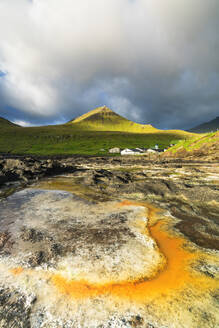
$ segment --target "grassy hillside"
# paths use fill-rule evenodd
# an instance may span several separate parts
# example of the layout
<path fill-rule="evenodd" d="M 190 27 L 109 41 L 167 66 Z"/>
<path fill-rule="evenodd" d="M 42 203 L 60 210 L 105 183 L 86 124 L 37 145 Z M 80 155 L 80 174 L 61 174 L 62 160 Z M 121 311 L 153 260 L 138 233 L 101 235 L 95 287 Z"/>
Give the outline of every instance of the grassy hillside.
<path fill-rule="evenodd" d="M 219 132 L 212 132 L 214 133 L 203 134 L 186 140 L 182 140 L 180 141 L 174 146 L 168 149 L 163 155 L 165 157 L 184 157 L 182 158 L 192 157 L 196 158 L 200 157 L 208 159 L 219 159 Z"/>
<path fill-rule="evenodd" d="M 63 154 L 103 155 L 108 154 L 108 149 L 116 146 L 122 148 L 131 147 L 129 148 L 140 147 L 153 147 L 156 143 L 162 148 L 166 148 L 169 144 L 176 142 L 181 139 L 185 139 L 185 136 L 174 132 L 159 132 L 142 134 L 136 133 L 94 131 L 80 131 L 77 127 L 69 125 L 61 125 L 57 126 L 36 127 L 22 128 L 17 127 L 11 128 L 0 129 L 0 153 L 23 154 L 50 155 Z M 186 134 L 186 138 L 191 135 Z M 104 152 L 100 150 L 104 148 Z"/>
<path fill-rule="evenodd" d="M 219 128 L 219 117 L 216 117 L 216 118 L 208 122 L 202 124 L 189 130 L 190 132 L 201 133 L 205 133 L 217 131 Z"/>
<path fill-rule="evenodd" d="M 109 154 L 108 150 L 113 147 L 128 148 L 142 147 L 146 148 L 153 147 L 158 144 L 160 148 L 167 148 L 169 144 L 177 142 L 182 139 L 192 138 L 193 134 L 183 131 L 178 130 L 166 131 L 162 131 L 154 128 L 150 125 L 143 125 L 132 122 L 122 117 L 105 107 L 101 107 L 90 112 L 74 120 L 62 125 L 35 127 L 19 127 L 13 124 L 4 124 L 0 125 L 0 153 L 22 154 L 45 155 L 56 155 L 60 154 L 67 155 L 73 154 L 92 155 L 104 155 Z"/>
<path fill-rule="evenodd" d="M 13 123 L 8 120 L 1 117 L 0 118 L 0 129 L 4 128 L 13 127 L 19 127 L 19 126 Z"/>

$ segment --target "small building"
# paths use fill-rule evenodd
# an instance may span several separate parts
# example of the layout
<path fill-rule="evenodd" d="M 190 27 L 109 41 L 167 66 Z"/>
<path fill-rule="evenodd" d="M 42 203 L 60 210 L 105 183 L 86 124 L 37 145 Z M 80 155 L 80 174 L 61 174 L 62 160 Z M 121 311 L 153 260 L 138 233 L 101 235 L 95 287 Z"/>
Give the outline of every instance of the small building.
<path fill-rule="evenodd" d="M 121 151 L 121 155 L 140 155 L 144 153 L 145 152 L 141 149 L 139 148 L 131 149 L 127 148 Z"/>
<path fill-rule="evenodd" d="M 109 149 L 109 153 L 120 153 L 121 149 L 120 151 L 120 148 L 116 147 L 114 148 Z"/>
<path fill-rule="evenodd" d="M 145 153 L 147 150 L 147 148 L 137 148 L 139 147 L 135 148 L 137 150 L 142 153 Z"/>

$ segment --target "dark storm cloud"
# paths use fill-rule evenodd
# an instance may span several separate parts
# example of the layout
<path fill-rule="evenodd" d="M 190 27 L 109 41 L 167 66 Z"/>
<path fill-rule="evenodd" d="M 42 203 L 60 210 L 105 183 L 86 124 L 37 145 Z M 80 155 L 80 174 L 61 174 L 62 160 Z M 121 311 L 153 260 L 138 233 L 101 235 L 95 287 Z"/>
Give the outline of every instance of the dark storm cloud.
<path fill-rule="evenodd" d="M 219 92 L 219 0 L 132 0 L 83 0 L 79 1 L 65 0 L 19 0 L 0 0 L 0 115 L 23 124 L 43 124 L 64 122 L 92 109 L 105 104 L 122 115 L 141 123 L 150 123 L 160 128 L 188 128 L 218 116 Z"/>

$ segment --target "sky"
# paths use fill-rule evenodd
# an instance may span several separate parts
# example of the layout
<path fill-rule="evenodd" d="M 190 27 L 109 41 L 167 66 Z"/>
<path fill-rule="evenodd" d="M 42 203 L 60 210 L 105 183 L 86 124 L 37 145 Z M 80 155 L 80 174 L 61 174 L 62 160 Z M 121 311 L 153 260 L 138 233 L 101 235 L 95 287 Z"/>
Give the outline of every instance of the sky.
<path fill-rule="evenodd" d="M 0 0 L 0 116 L 25 126 L 63 123 L 97 107 L 105 105 L 124 117 L 139 123 L 151 124 L 158 128 L 168 129 L 173 128 L 187 129 L 219 116 L 219 0 L 65 0 Z"/>

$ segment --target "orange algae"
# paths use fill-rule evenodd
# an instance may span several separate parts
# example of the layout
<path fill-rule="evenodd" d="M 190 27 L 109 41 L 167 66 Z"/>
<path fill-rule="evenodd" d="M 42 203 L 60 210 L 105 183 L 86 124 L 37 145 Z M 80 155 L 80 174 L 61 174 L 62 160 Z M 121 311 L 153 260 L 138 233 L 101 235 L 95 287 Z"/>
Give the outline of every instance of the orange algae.
<path fill-rule="evenodd" d="M 189 270 L 189 263 L 199 255 L 190 252 L 182 247 L 185 241 L 183 238 L 177 236 L 173 236 L 163 229 L 163 224 L 166 220 L 162 220 L 148 228 L 152 237 L 157 243 L 160 250 L 166 258 L 166 266 L 164 267 L 162 272 L 157 273 L 157 275 L 148 280 L 132 281 L 126 281 L 118 283 L 112 281 L 105 284 L 92 284 L 87 281 L 81 280 L 82 281 L 69 280 L 59 274 L 57 274 L 52 277 L 52 281 L 59 290 L 61 292 L 76 298 L 84 298 L 110 294 L 115 296 L 137 301 L 142 301 L 163 295 L 171 293 L 182 288 L 185 284 L 192 283 L 194 278 Z M 152 205 L 137 203 L 129 201 L 122 201 L 119 206 L 138 205 L 147 207 L 149 219 L 155 219 L 156 214 L 159 210 L 153 207 Z"/>
<path fill-rule="evenodd" d="M 13 268 L 10 270 L 12 274 L 13 273 L 15 275 L 19 275 L 20 274 L 25 270 L 21 267 L 16 267 L 18 268 Z"/>

